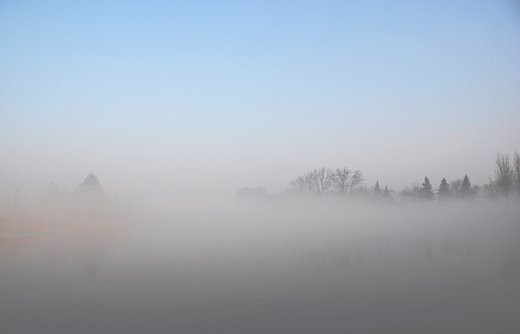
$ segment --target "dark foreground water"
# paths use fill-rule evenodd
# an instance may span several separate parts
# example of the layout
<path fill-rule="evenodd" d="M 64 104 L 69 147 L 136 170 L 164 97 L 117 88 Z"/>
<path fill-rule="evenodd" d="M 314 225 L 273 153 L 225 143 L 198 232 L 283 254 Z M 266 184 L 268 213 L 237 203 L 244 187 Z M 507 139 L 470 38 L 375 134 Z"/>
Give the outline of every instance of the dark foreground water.
<path fill-rule="evenodd" d="M 304 234 L 276 233 L 238 229 L 219 234 L 217 227 L 172 224 L 168 222 L 102 231 L 57 231 L 44 235 L 2 238 L 0 242 L 0 333 L 472 333 L 520 333 L 520 258 L 515 243 L 519 242 L 514 217 L 497 228 L 470 235 L 466 232 L 475 230 L 400 233 L 397 225 L 383 233 L 341 234 L 349 231 L 331 229 L 321 234 L 308 228 Z"/>

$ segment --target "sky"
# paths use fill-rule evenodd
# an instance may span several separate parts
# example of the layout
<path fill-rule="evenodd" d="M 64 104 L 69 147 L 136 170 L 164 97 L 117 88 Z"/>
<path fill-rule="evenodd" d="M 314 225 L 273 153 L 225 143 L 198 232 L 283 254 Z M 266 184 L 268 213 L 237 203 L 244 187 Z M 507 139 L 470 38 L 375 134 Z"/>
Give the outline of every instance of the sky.
<path fill-rule="evenodd" d="M 520 151 L 520 4 L 513 1 L 249 1 L 1 1 L 0 10 L 0 190 L 14 182 L 23 190 L 41 191 L 53 180 L 61 187 L 72 189 L 92 171 L 107 191 L 165 193 L 181 195 L 206 193 L 229 195 L 242 187 L 265 186 L 270 193 L 286 190 L 291 180 L 316 167 L 361 169 L 369 187 L 377 181 L 397 191 L 428 176 L 435 188 L 443 177 L 452 180 L 468 175 L 474 184 L 485 184 L 493 174 L 495 153 Z"/>

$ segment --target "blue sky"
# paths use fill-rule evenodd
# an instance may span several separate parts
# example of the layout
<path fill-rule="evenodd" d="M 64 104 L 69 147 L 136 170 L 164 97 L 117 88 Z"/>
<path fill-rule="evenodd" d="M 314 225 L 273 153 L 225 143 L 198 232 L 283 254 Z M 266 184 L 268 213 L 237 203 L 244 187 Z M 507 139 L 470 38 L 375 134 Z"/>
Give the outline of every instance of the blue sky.
<path fill-rule="evenodd" d="M 44 187 L 53 179 L 62 187 L 74 187 L 92 170 L 107 188 L 124 192 L 130 189 L 146 191 L 207 191 L 230 193 L 242 186 L 264 185 L 271 191 L 283 191 L 292 179 L 310 169 L 321 166 L 362 169 L 369 185 L 377 180 L 397 190 L 428 175 L 436 186 L 444 176 L 449 180 L 468 174 L 474 183 L 485 183 L 492 175 L 495 152 L 511 153 L 520 146 L 520 6 L 512 1 L 321 1 L 287 1 L 107 2 L 2 1 L 0 11 L 0 176 L 7 182 Z"/>

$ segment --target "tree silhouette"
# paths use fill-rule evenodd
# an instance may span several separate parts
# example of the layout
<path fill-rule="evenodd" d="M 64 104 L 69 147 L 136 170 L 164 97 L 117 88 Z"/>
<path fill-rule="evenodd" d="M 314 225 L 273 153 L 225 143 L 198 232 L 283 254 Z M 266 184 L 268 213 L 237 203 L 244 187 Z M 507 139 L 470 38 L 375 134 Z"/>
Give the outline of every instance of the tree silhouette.
<path fill-rule="evenodd" d="M 475 193 L 471 186 L 471 183 L 468 176 L 466 174 L 463 179 L 463 180 L 460 191 L 460 197 L 463 199 L 474 199 Z"/>
<path fill-rule="evenodd" d="M 82 215 L 88 219 L 93 220 L 101 219 L 106 213 L 108 208 L 107 205 L 108 204 L 107 199 L 104 194 L 100 183 L 97 177 L 92 173 L 90 173 L 81 184 L 78 185 L 76 195 L 77 193 L 78 209 L 81 215 Z"/>
<path fill-rule="evenodd" d="M 452 197 L 452 194 L 448 183 L 444 177 L 441 182 L 437 193 L 437 197 L 439 201 L 443 201 L 448 200 Z"/>
<path fill-rule="evenodd" d="M 336 192 L 340 194 L 350 194 L 354 192 L 363 182 L 363 178 L 362 173 L 358 170 L 353 172 L 347 168 L 343 167 L 335 170 L 331 175 L 331 183 Z"/>
<path fill-rule="evenodd" d="M 495 181 L 490 179 L 490 181 L 488 184 L 484 184 L 483 187 L 483 198 L 490 200 L 497 200 L 499 197 L 499 190 L 495 182 Z"/>
<path fill-rule="evenodd" d="M 100 193 L 102 192 L 102 188 L 98 179 L 93 173 L 90 173 L 81 184 L 78 185 L 78 188 L 80 191 L 92 193 Z"/>
<path fill-rule="evenodd" d="M 514 157 L 513 160 L 513 168 L 514 184 L 518 193 L 519 197 L 520 195 L 520 155 L 519 153 L 515 151 Z"/>
<path fill-rule="evenodd" d="M 336 169 L 332 175 L 331 179 L 333 188 L 335 189 L 337 193 L 343 194 L 348 193 L 349 185 L 352 172 L 352 171 L 347 168 L 343 167 L 345 168 L 340 168 Z"/>
<path fill-rule="evenodd" d="M 498 188 L 507 200 L 509 197 L 510 193 L 513 188 L 513 170 L 510 163 L 509 155 L 497 153 L 495 161 L 495 182 Z"/>
<path fill-rule="evenodd" d="M 376 181 L 376 183 L 374 187 L 374 196 L 379 197 L 382 195 L 381 187 L 380 186 L 378 181 Z"/>
<path fill-rule="evenodd" d="M 384 200 L 389 202 L 393 202 L 392 196 L 390 195 L 390 191 L 389 191 L 387 186 L 385 184 L 385 189 L 383 191 L 382 196 Z"/>
<path fill-rule="evenodd" d="M 317 168 L 305 174 L 290 182 L 291 190 L 298 192 L 311 193 L 318 194 L 322 194 L 330 188 L 332 184 L 332 177 L 333 173 L 332 170 L 323 167 L 321 168 Z"/>
<path fill-rule="evenodd" d="M 399 192 L 399 195 L 403 201 L 415 201 L 419 198 L 420 198 L 421 189 L 418 184 L 414 182 L 411 187 L 405 187 L 403 190 Z"/>
<path fill-rule="evenodd" d="M 333 172 L 329 169 L 322 167 L 323 168 L 318 168 L 314 170 L 312 174 L 312 178 L 314 182 L 314 192 L 318 194 L 322 194 L 328 190 L 331 187 L 332 183 L 332 178 Z"/>
<path fill-rule="evenodd" d="M 355 170 L 353 175 L 352 175 L 350 184 L 349 185 L 349 193 L 351 194 L 356 191 L 358 191 L 364 182 L 364 178 L 363 175 L 360 170 Z"/>
<path fill-rule="evenodd" d="M 428 177 L 425 177 L 423 184 L 422 182 L 422 187 L 420 191 L 420 197 L 421 199 L 426 201 L 430 201 L 434 200 L 435 197 L 432 188 L 432 186 Z"/>

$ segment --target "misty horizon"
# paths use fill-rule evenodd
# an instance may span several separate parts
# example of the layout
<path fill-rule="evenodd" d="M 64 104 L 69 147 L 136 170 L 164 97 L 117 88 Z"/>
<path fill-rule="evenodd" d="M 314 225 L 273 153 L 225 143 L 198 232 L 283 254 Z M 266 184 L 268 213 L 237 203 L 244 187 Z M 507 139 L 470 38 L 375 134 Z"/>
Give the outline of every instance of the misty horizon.
<path fill-rule="evenodd" d="M 46 1 L 0 0 L 0 333 L 462 333 L 520 333 L 520 130 L 520 5 L 514 1 L 348 1 L 250 2 Z"/>
<path fill-rule="evenodd" d="M 310 170 L 287 183 L 287 187 L 279 192 L 273 192 L 261 185 L 252 186 L 250 185 L 238 187 L 232 190 L 211 187 L 204 189 L 193 189 L 189 192 L 173 188 L 164 187 L 157 193 L 150 192 L 151 187 L 142 186 L 143 192 L 135 192 L 132 188 L 132 184 L 128 184 L 129 190 L 125 192 L 121 192 L 116 189 L 107 190 L 102 186 L 103 191 L 116 196 L 130 196 L 135 195 L 148 198 L 165 196 L 171 199 L 179 199 L 179 195 L 193 198 L 199 198 L 203 196 L 231 198 L 242 195 L 249 193 L 256 194 L 259 190 L 261 195 L 278 195 L 291 192 L 313 193 L 317 195 L 328 192 L 353 196 L 362 195 L 366 198 L 369 193 L 374 191 L 374 187 L 381 187 L 381 193 L 385 188 L 392 193 L 392 199 L 399 201 L 405 199 L 407 191 L 412 191 L 415 187 L 419 188 L 422 181 L 426 179 L 430 182 L 430 178 L 426 176 L 421 181 L 417 180 L 408 183 L 400 189 L 389 188 L 383 179 L 371 178 L 376 180 L 374 184 L 367 184 L 365 177 L 361 170 L 353 170 L 346 167 L 333 169 L 333 168 L 320 167 Z M 495 163 L 494 170 L 488 178 L 488 182 L 481 184 L 472 183 L 467 174 L 462 177 L 450 180 L 448 187 L 460 187 L 464 177 L 468 178 L 469 186 L 473 189 L 475 198 L 499 199 L 500 196 L 504 196 L 498 188 L 489 197 L 490 187 L 497 187 L 496 171 L 497 171 L 496 161 L 497 157 L 507 158 L 510 165 L 512 175 L 516 182 L 518 170 L 520 163 L 520 157 L 516 150 L 513 155 L 498 153 L 495 157 Z M 24 197 L 38 198 L 52 187 L 61 192 L 69 192 L 81 187 L 82 183 L 78 184 L 70 189 L 57 184 L 54 180 L 49 181 L 44 188 L 39 189 L 33 186 L 28 189 L 20 189 L 19 183 L 15 181 L 6 182 L 0 179 L 0 183 L 3 187 L 4 197 L 8 197 L 10 192 L 16 191 L 19 197 L 22 190 Z M 326 172 L 331 179 L 327 188 L 317 192 L 311 189 L 306 189 L 305 185 L 296 186 L 294 183 L 319 171 Z M 350 185 L 351 189 L 347 191 L 339 189 L 335 184 L 333 174 L 339 172 L 347 173 L 343 182 L 351 182 L 352 176 L 357 176 L 358 179 L 354 185 Z M 436 200 L 439 189 L 433 183 L 432 190 Z M 513 197 L 517 192 L 520 196 L 520 190 L 516 191 L 512 190 Z M 88 177 L 93 176 L 97 178 L 94 173 L 90 172 Z M 518 185 L 514 184 L 513 188 L 517 189 Z M 447 179 L 443 177 L 443 181 Z"/>

